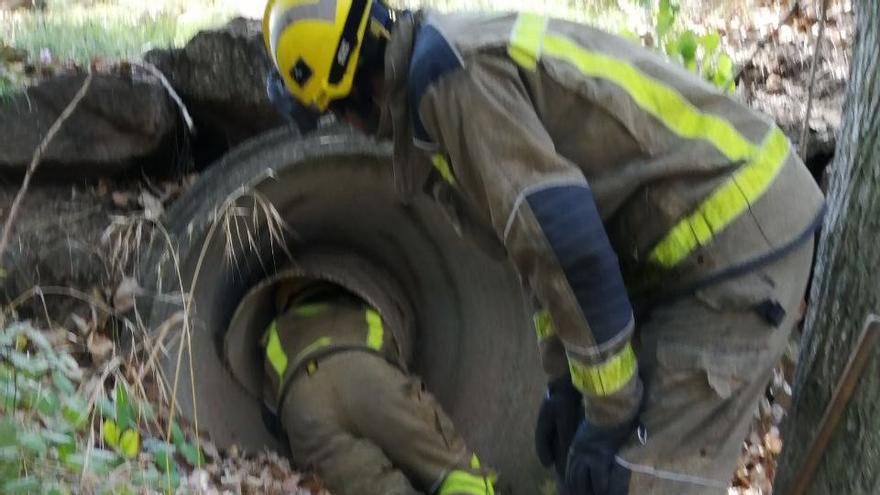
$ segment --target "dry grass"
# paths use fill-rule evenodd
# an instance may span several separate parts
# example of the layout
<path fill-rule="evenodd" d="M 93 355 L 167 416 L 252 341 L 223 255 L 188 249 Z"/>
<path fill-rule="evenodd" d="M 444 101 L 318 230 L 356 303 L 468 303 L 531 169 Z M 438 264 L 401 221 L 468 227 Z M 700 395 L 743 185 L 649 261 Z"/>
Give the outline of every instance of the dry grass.
<path fill-rule="evenodd" d="M 270 253 L 272 257 L 272 269 L 278 268 L 275 252 L 276 247 L 282 251 L 289 259 L 291 255 L 287 248 L 284 236 L 291 231 L 277 210 L 263 195 L 255 191 L 231 196 L 218 211 L 220 215 L 215 215 L 216 220 L 222 227 L 226 243 L 224 251 L 227 262 L 233 265 L 238 265 L 238 252 L 255 255 L 262 268 L 266 270 L 267 266 L 260 253 L 260 239 L 264 239 L 264 233 L 270 244 Z M 251 203 L 246 206 L 242 206 L 243 202 Z"/>

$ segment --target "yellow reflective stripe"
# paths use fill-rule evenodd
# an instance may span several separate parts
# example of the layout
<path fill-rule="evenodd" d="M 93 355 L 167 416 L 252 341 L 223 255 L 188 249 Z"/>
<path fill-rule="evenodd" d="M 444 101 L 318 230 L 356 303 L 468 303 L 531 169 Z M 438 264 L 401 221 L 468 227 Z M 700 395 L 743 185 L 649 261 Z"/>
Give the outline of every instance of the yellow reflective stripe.
<path fill-rule="evenodd" d="M 537 338 L 539 342 L 540 342 L 553 335 L 554 331 L 549 313 L 545 310 L 537 311 L 533 316 L 533 321 Z"/>
<path fill-rule="evenodd" d="M 299 352 L 294 360 L 295 363 L 299 363 L 307 356 L 315 351 L 325 347 L 329 347 L 332 343 L 332 340 L 328 337 L 325 336 L 318 339 L 313 342 Z"/>
<path fill-rule="evenodd" d="M 328 309 L 330 305 L 326 303 L 313 303 L 296 306 L 294 309 L 294 315 L 301 317 L 310 317 L 315 316 L 324 312 Z"/>
<path fill-rule="evenodd" d="M 267 333 L 266 350 L 266 356 L 270 364 L 279 377 L 283 377 L 287 367 L 288 359 L 281 345 L 277 330 L 277 326 L 274 320 L 270 325 Z"/>
<path fill-rule="evenodd" d="M 516 63 L 525 68 L 531 70 L 535 70 L 541 51 L 541 46 L 548 20 L 546 17 L 534 14 L 523 13 L 518 16 L 517 23 L 513 29 L 510 42 L 508 48 L 508 54 Z"/>
<path fill-rule="evenodd" d="M 698 246 L 706 244 L 714 234 L 721 231 L 744 211 L 765 192 L 781 169 L 790 152 L 790 144 L 781 130 L 774 126 L 756 158 L 736 171 L 728 181 L 713 192 L 699 206 L 695 212 L 679 221 L 661 241 L 655 246 L 650 255 L 650 261 L 664 267 L 672 267 L 682 260 Z"/>
<path fill-rule="evenodd" d="M 451 185 L 455 185 L 456 182 L 450 166 L 444 154 L 437 154 L 432 155 L 431 160 L 435 168 L 440 174 L 443 179 Z"/>
<path fill-rule="evenodd" d="M 470 462 L 470 468 L 473 470 L 480 470 L 482 467 L 478 457 L 476 454 L 472 454 Z M 493 486 L 497 481 L 498 476 L 494 471 L 490 471 L 485 477 L 486 480 L 488 480 L 489 484 Z"/>
<path fill-rule="evenodd" d="M 729 122 L 719 117 L 702 112 L 687 100 L 676 90 L 644 74 L 636 68 L 620 60 L 601 54 L 589 51 L 562 36 L 547 35 L 543 43 L 543 53 L 570 63 L 586 75 L 607 80 L 624 89 L 640 108 L 653 116 L 673 132 L 682 137 L 696 139 L 704 139 L 712 144 L 729 159 L 734 161 L 745 160 L 752 156 L 756 147 L 741 135 Z"/>
<path fill-rule="evenodd" d="M 311 375 L 314 374 L 318 367 L 316 361 L 310 361 L 306 366 L 307 374 Z"/>
<path fill-rule="evenodd" d="M 626 385 L 636 372 L 636 356 L 629 342 L 621 351 L 603 363 L 595 366 L 587 366 L 569 358 L 569 367 L 573 383 L 578 390 L 585 394 L 593 396 L 605 396 L 613 394 Z"/>
<path fill-rule="evenodd" d="M 455 470 L 448 473 L 436 495 L 494 495 L 494 488 L 491 481 L 488 478 L 472 474 L 468 472 L 459 470 Z"/>
<path fill-rule="evenodd" d="M 539 20 L 532 14 L 522 14 L 513 33 L 509 50 L 510 56 L 522 67 L 533 70 L 540 56 L 545 55 L 568 62 L 587 76 L 608 80 L 623 89 L 641 109 L 654 117 L 672 132 L 684 138 L 706 140 L 731 161 L 745 163 L 732 177 L 700 204 L 695 212 L 677 223 L 652 250 L 649 256 L 652 263 L 668 268 L 673 266 L 685 258 L 698 246 L 706 243 L 741 214 L 766 191 L 784 163 L 789 151 L 788 141 L 779 129 L 773 126 L 760 148 L 740 134 L 734 126 L 725 119 L 699 110 L 676 90 L 652 78 L 626 62 L 588 50 L 561 35 L 549 34 L 536 41 L 534 37 Z"/>
<path fill-rule="evenodd" d="M 374 309 L 366 309 L 366 319 L 368 326 L 367 345 L 370 349 L 379 350 L 382 348 L 384 333 L 383 323 L 379 314 Z"/>

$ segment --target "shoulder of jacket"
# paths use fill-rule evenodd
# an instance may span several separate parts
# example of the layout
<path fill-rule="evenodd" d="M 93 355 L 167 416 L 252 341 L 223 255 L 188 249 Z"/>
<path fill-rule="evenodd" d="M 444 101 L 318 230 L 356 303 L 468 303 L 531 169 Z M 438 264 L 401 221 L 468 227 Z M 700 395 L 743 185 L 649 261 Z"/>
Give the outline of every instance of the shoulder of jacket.
<path fill-rule="evenodd" d="M 430 14 L 426 16 L 416 32 L 411 58 L 407 82 L 407 95 L 414 127 L 414 136 L 417 141 L 429 142 L 430 140 L 418 114 L 418 109 L 424 94 L 442 78 L 464 68 L 463 58 L 456 48 L 443 33 L 438 25 L 434 22 L 439 15 Z"/>

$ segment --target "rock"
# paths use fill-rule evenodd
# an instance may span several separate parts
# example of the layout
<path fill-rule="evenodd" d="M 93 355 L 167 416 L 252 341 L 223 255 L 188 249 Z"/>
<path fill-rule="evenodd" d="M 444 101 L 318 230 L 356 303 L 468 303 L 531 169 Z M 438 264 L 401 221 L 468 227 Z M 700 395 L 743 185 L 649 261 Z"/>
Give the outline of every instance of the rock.
<path fill-rule="evenodd" d="M 180 124 L 178 110 L 168 97 L 164 87 L 152 76 L 134 74 L 129 66 L 110 73 L 96 74 L 85 97 L 51 142 L 41 160 L 38 176 L 60 179 L 135 175 L 145 168 L 149 175 L 173 168 L 177 155 L 178 131 Z M 0 148 L 0 176 L 22 176 L 34 153 L 49 129 L 83 84 L 85 74 L 68 73 L 50 78 L 0 102 L 0 133 L 3 137 L 3 144 Z"/>
<path fill-rule="evenodd" d="M 184 101 L 196 123 L 196 151 L 210 156 L 199 156 L 201 162 L 216 158 L 226 150 L 242 141 L 281 124 L 281 119 L 266 96 L 266 76 L 272 65 L 265 51 L 259 20 L 236 18 L 219 30 L 199 32 L 183 49 L 155 50 L 146 53 L 145 60 L 163 72 Z"/>
<path fill-rule="evenodd" d="M 101 242 L 102 234 L 110 223 L 110 202 L 90 189 L 63 185 L 32 185 L 21 206 L 7 250 L 2 261 L 6 276 L 2 280 L 2 300 L 6 302 L 14 299 L 35 286 L 74 289 L 88 294 L 94 286 L 102 287 L 112 285 L 106 262 L 107 256 Z M 9 209 L 19 185 L 13 182 L 0 185 L 0 218 L 6 219 Z M 49 310 L 75 306 L 77 301 L 68 296 L 46 295 Z M 32 308 L 38 315 L 43 316 L 41 301 L 37 297 L 25 302 L 22 308 Z M 59 311 L 50 311 L 62 321 L 66 315 Z"/>

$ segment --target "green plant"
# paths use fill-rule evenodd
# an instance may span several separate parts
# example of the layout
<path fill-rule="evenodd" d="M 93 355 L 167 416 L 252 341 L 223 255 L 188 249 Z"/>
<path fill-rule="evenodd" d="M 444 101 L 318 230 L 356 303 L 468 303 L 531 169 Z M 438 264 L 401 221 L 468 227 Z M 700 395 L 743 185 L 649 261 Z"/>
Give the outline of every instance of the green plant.
<path fill-rule="evenodd" d="M 44 493 L 61 495 L 85 491 L 101 493 L 136 493 L 146 489 L 170 493 L 180 485 L 180 465 L 199 466 L 205 462 L 202 452 L 186 437 L 178 424 L 172 420 L 170 438 L 164 441 L 150 435 L 150 431 L 161 431 L 153 408 L 146 402 L 130 396 L 127 383 L 119 377 L 111 394 L 88 400 L 83 391 L 84 374 L 74 357 L 62 349 L 54 349 L 43 333 L 24 323 L 15 323 L 0 332 L 0 492 L 4 494 Z M 86 478 L 92 485 L 85 487 L 81 484 Z M 96 424 L 100 424 L 100 434 L 95 434 Z M 126 472 L 129 476 L 113 476 Z"/>
<path fill-rule="evenodd" d="M 710 33 L 700 36 L 688 29 L 677 29 L 676 21 L 679 13 L 679 7 L 675 0 L 659 0 L 653 17 L 655 22 L 654 47 L 663 52 L 670 58 L 725 91 L 732 93 L 735 89 L 735 80 L 734 64 L 732 58 L 721 50 L 720 45 L 721 37 L 716 33 Z"/>
<path fill-rule="evenodd" d="M 106 475 L 124 461 L 114 453 L 91 447 L 83 440 L 88 429 L 90 410 L 87 401 L 78 391 L 77 384 L 83 376 L 78 365 L 70 354 L 55 351 L 43 334 L 26 324 L 15 324 L 0 332 L 0 396 L 4 418 L 0 424 L 0 480 L 0 493 L 69 493 L 76 488 L 80 474 L 90 473 L 96 476 Z"/>
<path fill-rule="evenodd" d="M 136 457 L 139 452 L 140 442 L 140 436 L 128 398 L 128 394 L 123 384 L 117 383 L 115 390 L 114 418 L 105 418 L 103 424 L 103 439 L 105 443 L 125 458 L 132 459 Z"/>
<path fill-rule="evenodd" d="M 187 440 L 177 421 L 171 420 L 171 436 L 170 441 L 148 436 L 141 446 L 141 433 L 139 425 L 143 422 L 155 422 L 156 416 L 149 404 L 145 402 L 134 404 L 125 385 L 117 382 L 113 395 L 113 400 L 104 397 L 98 404 L 99 410 L 103 419 L 102 427 L 103 431 L 102 436 L 104 443 L 125 459 L 135 459 L 142 451 L 152 458 L 152 465 L 144 472 L 134 478 L 135 484 L 142 482 L 154 487 L 163 487 L 167 491 L 177 487 L 180 481 L 180 476 L 176 458 L 181 457 L 189 467 L 198 467 L 205 463 L 204 455 L 192 442 Z"/>

